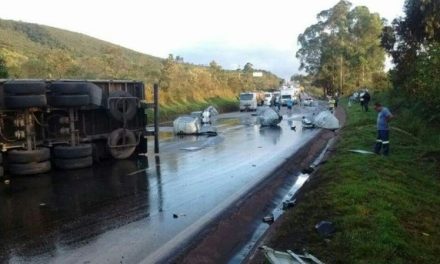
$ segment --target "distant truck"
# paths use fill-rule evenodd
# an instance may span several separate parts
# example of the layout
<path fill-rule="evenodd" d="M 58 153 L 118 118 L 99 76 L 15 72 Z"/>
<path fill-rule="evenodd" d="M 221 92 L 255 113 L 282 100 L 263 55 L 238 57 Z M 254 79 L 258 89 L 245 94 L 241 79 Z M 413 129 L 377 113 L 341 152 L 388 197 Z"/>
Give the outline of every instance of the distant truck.
<path fill-rule="evenodd" d="M 295 101 L 295 90 L 293 89 L 284 89 L 280 91 L 281 105 L 286 106 L 288 101 L 290 100 Z"/>
<path fill-rule="evenodd" d="M 257 93 L 253 92 L 243 92 L 245 93 L 240 93 L 239 99 L 240 101 L 240 112 L 245 111 L 256 111 L 257 109 L 258 104 L 257 99 Z"/>
<path fill-rule="evenodd" d="M 10 80 L 0 79 L 0 177 L 6 169 L 10 175 L 29 175 L 49 172 L 54 166 L 59 169 L 75 169 L 87 167 L 103 158 L 112 157 L 116 159 L 125 159 L 129 157 L 141 146 L 145 147 L 147 119 L 145 113 L 145 108 L 155 105 L 145 103 L 145 88 L 143 82 L 122 80 Z"/>

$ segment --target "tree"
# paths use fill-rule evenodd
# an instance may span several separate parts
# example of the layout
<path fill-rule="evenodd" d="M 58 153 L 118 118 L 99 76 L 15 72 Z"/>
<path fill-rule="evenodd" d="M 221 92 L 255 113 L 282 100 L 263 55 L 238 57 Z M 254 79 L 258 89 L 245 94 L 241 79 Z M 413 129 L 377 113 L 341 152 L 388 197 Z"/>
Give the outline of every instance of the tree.
<path fill-rule="evenodd" d="M 399 89 L 399 95 L 406 97 L 406 102 L 418 102 L 423 101 L 426 108 L 432 113 L 438 113 L 440 110 L 440 74 L 439 70 L 440 64 L 440 3 L 436 0 L 406 0 L 404 6 L 405 16 L 395 19 L 392 24 L 383 28 L 382 35 L 381 44 L 391 55 L 396 66 L 392 76 L 392 81 L 395 89 Z M 430 115 L 430 119 L 440 121 L 440 115 Z"/>
<path fill-rule="evenodd" d="M 8 78 L 9 76 L 8 70 L 6 64 L 6 62 L 3 56 L 1 54 L 0 57 L 0 78 Z"/>
<path fill-rule="evenodd" d="M 367 7 L 359 6 L 352 8 L 352 4 L 348 1 L 342 0 L 330 9 L 322 11 L 317 16 L 318 22 L 308 27 L 303 33 L 298 36 L 298 40 L 300 47 L 296 55 L 300 60 L 300 70 L 303 70 L 314 78 L 313 83 L 322 87 L 325 93 L 332 93 L 338 91 L 342 92 L 352 90 L 362 85 L 372 85 L 373 73 L 383 71 L 383 65 L 385 57 L 384 51 L 380 44 L 380 40 L 379 36 L 381 32 L 383 22 L 378 14 L 371 13 Z"/>

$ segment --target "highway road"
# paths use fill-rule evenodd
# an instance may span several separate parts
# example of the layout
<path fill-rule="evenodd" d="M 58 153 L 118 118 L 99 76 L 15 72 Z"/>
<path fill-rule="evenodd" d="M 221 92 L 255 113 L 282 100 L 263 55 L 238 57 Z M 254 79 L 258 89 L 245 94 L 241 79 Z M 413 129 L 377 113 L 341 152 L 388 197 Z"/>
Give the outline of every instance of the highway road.
<path fill-rule="evenodd" d="M 173 136 L 171 127 L 161 127 L 160 155 L 154 155 L 152 148 L 147 156 L 139 156 L 123 161 L 107 161 L 88 169 L 72 171 L 55 171 L 49 174 L 23 178 L 12 178 L 9 186 L 0 183 L 0 262 L 21 263 L 25 262 L 40 263 L 157 263 L 193 238 L 197 233 L 222 214 L 224 210 L 270 175 L 275 169 L 318 133 L 317 129 L 301 129 L 301 116 L 319 112 L 318 107 L 295 107 L 290 113 L 284 109 L 283 119 L 278 127 L 260 127 L 252 113 L 231 113 L 219 115 L 216 125 L 219 133 L 216 137 L 200 136 Z M 296 126 L 295 131 L 290 128 Z"/>

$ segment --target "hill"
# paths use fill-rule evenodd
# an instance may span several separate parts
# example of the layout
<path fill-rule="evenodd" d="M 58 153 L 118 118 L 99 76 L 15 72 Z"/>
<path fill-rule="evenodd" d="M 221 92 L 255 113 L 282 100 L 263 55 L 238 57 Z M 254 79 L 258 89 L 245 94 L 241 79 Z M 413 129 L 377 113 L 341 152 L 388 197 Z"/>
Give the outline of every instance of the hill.
<path fill-rule="evenodd" d="M 207 66 L 201 66 L 184 63 L 182 58 L 171 56 L 166 59 L 159 58 L 130 50 L 117 45 L 82 34 L 41 25 L 0 19 L 0 56 L 4 57 L 10 78 L 76 79 L 134 79 L 144 81 L 150 88 L 154 82 L 159 82 L 161 87 L 161 105 L 173 103 L 182 104 L 205 101 L 211 98 L 235 98 L 238 92 L 245 90 L 268 89 L 278 87 L 280 79 L 266 70 L 262 78 L 252 78 L 252 68 L 234 71 L 224 70 L 214 62 Z"/>

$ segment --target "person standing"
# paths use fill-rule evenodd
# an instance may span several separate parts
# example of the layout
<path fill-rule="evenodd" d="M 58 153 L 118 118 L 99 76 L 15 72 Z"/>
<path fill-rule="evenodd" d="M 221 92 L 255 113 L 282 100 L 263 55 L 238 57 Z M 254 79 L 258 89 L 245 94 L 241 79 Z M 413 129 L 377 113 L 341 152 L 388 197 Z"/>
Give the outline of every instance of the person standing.
<path fill-rule="evenodd" d="M 334 113 L 335 106 L 336 102 L 334 98 L 332 97 L 330 97 L 328 101 L 328 108 L 331 113 Z"/>
<path fill-rule="evenodd" d="M 382 148 L 383 152 L 383 155 L 388 156 L 389 154 L 389 124 L 388 124 L 393 117 L 393 116 L 387 107 L 382 106 L 382 104 L 378 102 L 377 101 L 374 105 L 374 109 L 378 112 L 377 121 L 377 138 L 375 147 L 374 151 L 376 154 L 380 154 Z"/>
<path fill-rule="evenodd" d="M 368 112 L 368 108 L 369 102 L 371 99 L 370 94 L 368 92 L 368 88 L 364 93 L 362 97 L 363 99 L 363 110 L 364 108 L 366 112 Z"/>

